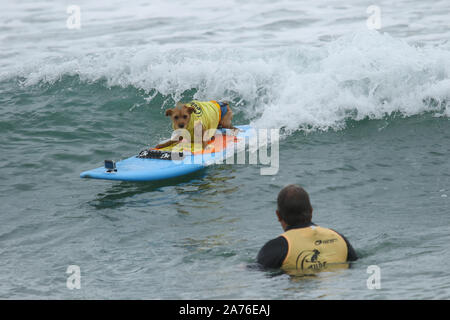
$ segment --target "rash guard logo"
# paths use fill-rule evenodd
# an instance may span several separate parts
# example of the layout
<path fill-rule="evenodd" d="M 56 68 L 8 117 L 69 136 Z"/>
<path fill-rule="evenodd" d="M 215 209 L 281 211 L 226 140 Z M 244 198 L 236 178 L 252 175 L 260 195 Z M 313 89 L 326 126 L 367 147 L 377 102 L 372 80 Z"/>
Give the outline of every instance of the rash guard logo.
<path fill-rule="evenodd" d="M 202 114 L 202 110 L 200 106 L 199 106 L 194 102 L 192 102 L 190 103 L 193 108 L 194 106 L 195 111 L 194 109 L 194 114 L 198 116 L 200 116 Z"/>
<path fill-rule="evenodd" d="M 301 252 L 298 256 L 296 262 L 296 266 L 297 270 L 301 270 L 304 271 L 308 270 L 313 271 L 318 271 L 324 268 L 325 268 L 326 262 L 324 261 L 320 261 L 320 251 L 316 249 L 312 250 L 306 250 Z"/>
<path fill-rule="evenodd" d="M 320 240 L 320 239 L 315 241 L 315 245 L 317 246 L 323 244 L 332 244 L 338 241 L 337 237 L 332 239 Z"/>

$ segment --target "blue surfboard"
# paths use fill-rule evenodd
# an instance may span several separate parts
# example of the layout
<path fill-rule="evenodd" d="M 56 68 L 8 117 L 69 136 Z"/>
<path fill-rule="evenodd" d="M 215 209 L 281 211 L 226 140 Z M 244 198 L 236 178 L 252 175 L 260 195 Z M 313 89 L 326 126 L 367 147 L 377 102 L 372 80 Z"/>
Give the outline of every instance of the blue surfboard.
<path fill-rule="evenodd" d="M 158 158 L 144 157 L 140 154 L 115 163 L 115 168 L 106 168 L 105 166 L 80 173 L 80 178 L 86 178 L 125 181 L 154 181 L 172 178 L 192 173 L 213 164 L 220 163 L 237 152 L 245 148 L 246 139 L 253 138 L 257 132 L 248 125 L 243 126 L 236 126 L 239 130 L 238 134 L 233 134 L 232 130 L 226 129 L 218 129 L 214 139 L 205 150 L 196 152 L 191 150 L 185 150 L 181 153 L 177 152 L 173 158 L 169 152 L 162 153 L 156 149 L 149 149 L 149 155 L 153 152 L 158 153 Z M 147 156 L 147 151 L 143 153 Z"/>

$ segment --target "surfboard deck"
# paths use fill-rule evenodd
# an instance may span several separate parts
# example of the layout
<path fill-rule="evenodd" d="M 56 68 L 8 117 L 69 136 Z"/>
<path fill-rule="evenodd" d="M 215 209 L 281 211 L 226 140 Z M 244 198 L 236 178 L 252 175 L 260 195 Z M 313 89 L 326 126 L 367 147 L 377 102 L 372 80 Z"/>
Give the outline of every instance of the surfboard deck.
<path fill-rule="evenodd" d="M 213 164 L 218 163 L 240 151 L 240 148 L 245 147 L 245 141 L 246 137 L 251 137 L 256 133 L 249 124 L 242 126 L 235 126 L 240 130 L 235 136 L 230 129 L 218 129 L 214 140 L 210 142 L 205 150 L 198 151 L 185 149 L 183 151 L 183 158 L 180 160 L 170 160 L 146 158 L 142 158 L 135 156 L 116 162 L 116 171 L 108 171 L 104 166 L 80 173 L 80 177 L 84 178 L 125 181 L 157 181 L 176 177 L 192 173 Z"/>

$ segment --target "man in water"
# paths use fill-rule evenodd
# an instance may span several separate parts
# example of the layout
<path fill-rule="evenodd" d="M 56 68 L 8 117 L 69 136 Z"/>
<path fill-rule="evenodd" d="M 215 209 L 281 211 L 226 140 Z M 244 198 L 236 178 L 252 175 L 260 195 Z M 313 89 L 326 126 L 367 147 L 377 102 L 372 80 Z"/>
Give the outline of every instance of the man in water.
<path fill-rule="evenodd" d="M 310 202 L 308 193 L 298 185 L 288 185 L 280 191 L 277 200 L 277 206 L 276 214 L 282 227 L 285 232 L 278 237 L 266 243 L 260 251 L 257 258 L 258 263 L 265 268 L 280 268 L 289 272 L 308 274 L 327 269 L 348 267 L 348 261 L 354 261 L 358 258 L 353 248 L 344 236 L 331 229 L 323 228 L 312 223 L 312 215 L 313 209 Z"/>

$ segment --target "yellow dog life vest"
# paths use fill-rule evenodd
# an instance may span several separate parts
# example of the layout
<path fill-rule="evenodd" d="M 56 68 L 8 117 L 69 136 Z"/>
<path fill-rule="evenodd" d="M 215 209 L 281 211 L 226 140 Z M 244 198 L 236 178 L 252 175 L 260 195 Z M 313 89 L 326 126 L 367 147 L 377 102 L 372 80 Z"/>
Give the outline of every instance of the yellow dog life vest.
<path fill-rule="evenodd" d="M 335 231 L 317 226 L 308 226 L 310 227 L 292 229 L 287 231 L 281 235 L 285 238 L 288 244 L 288 252 L 282 264 L 281 268 L 286 271 L 293 271 L 301 273 L 312 273 L 326 269 L 346 268 L 349 266 L 345 262 L 347 261 L 348 249 L 345 240 Z"/>
<path fill-rule="evenodd" d="M 217 129 L 219 123 L 221 118 L 221 112 L 220 105 L 215 101 L 202 102 L 200 101 L 194 100 L 188 103 L 185 103 L 186 106 L 190 106 L 194 108 L 194 112 L 192 114 L 189 122 L 186 128 L 189 132 L 191 136 L 191 142 L 194 138 L 194 126 L 197 121 L 201 122 L 205 130 L 213 129 Z M 208 136 L 204 137 L 205 140 L 209 140 L 214 134 L 213 131 L 210 131 Z"/>

